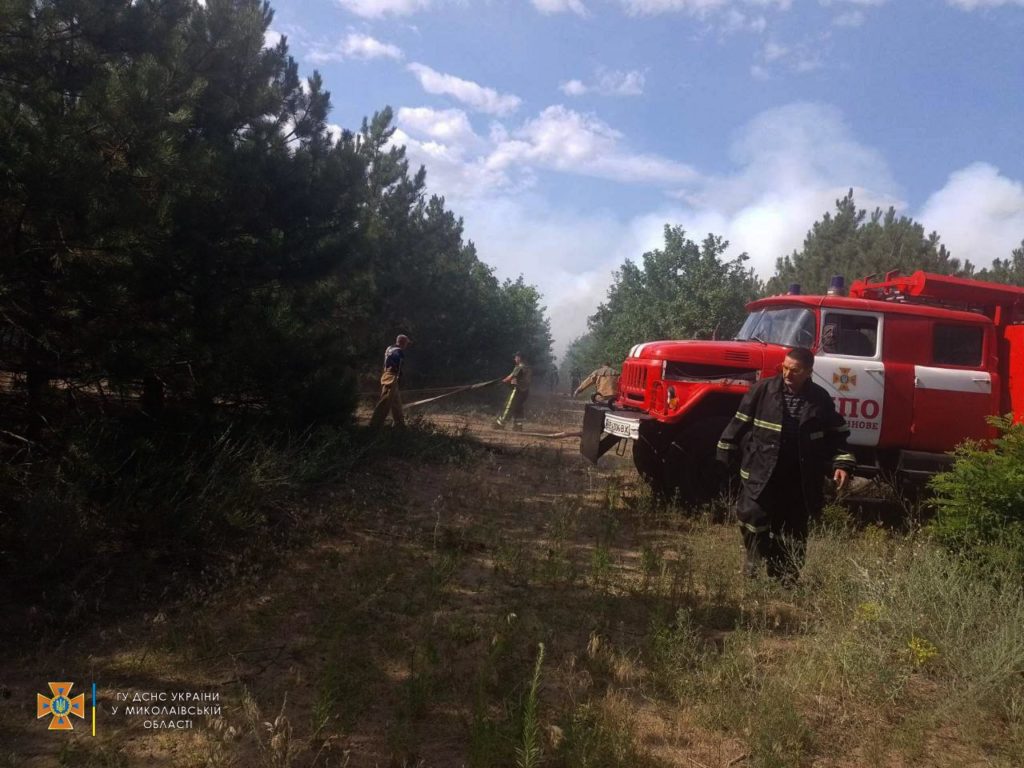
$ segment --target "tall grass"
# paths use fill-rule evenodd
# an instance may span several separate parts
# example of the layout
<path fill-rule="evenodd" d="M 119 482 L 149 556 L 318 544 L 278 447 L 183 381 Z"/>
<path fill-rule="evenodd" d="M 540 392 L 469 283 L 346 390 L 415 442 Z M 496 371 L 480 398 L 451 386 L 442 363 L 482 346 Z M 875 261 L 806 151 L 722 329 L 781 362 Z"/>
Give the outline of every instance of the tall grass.
<path fill-rule="evenodd" d="M 516 750 L 516 762 L 517 768 L 536 768 L 540 765 L 542 757 L 541 734 L 538 711 L 539 703 L 539 693 L 544 655 L 544 644 L 540 643 L 538 647 L 537 655 L 532 675 L 523 708 L 521 741 Z"/>
<path fill-rule="evenodd" d="M 107 421 L 85 422 L 66 432 L 63 443 L 0 465 L 0 496 L 5 502 L 0 519 L 0 583 L 13 587 L 11 599 L 31 605 L 46 591 L 49 621 L 78 620 L 89 608 L 80 597 L 87 592 L 96 604 L 119 596 L 132 601 L 169 588 L 179 591 L 197 578 L 216 579 L 213 570 L 250 555 L 258 543 L 263 558 L 296 537 L 305 535 L 324 512 L 307 508 L 303 501 L 317 486 L 346 480 L 357 467 L 396 457 L 412 461 L 460 463 L 479 450 L 460 435 L 414 420 L 407 430 L 357 431 L 328 427 L 289 432 L 278 425 L 258 422 L 163 424 Z M 63 573 L 60 591 L 46 590 L 47 574 Z"/>
<path fill-rule="evenodd" d="M 687 594 L 700 596 L 690 608 L 680 609 L 670 623 L 653 623 L 650 636 L 651 682 L 659 696 L 696 709 L 705 727 L 741 737 L 748 746 L 750 763 L 761 766 L 806 765 L 819 756 L 854 750 L 865 765 L 881 761 L 892 752 L 918 763 L 931 761 L 937 733 L 952 734 L 959 744 L 991 757 L 994 765 L 1018 765 L 1024 755 L 1024 590 L 991 580 L 972 562 L 942 548 L 923 534 L 895 535 L 873 526 L 860 533 L 824 529 L 813 537 L 801 587 L 790 592 L 766 580 L 721 585 L 721 573 L 698 568 Z M 709 640 L 717 621 L 707 610 L 709 601 L 738 608 L 735 625 L 720 644 Z M 726 559 L 721 538 L 713 529 L 696 526 L 690 533 L 709 556 Z"/>

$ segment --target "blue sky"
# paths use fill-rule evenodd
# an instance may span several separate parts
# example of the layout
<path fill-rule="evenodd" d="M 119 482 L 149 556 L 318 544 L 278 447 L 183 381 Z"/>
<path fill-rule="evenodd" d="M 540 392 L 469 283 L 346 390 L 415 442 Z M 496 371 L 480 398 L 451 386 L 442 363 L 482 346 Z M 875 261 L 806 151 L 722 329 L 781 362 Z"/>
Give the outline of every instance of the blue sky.
<path fill-rule="evenodd" d="M 747 252 L 760 275 L 770 276 L 776 258 L 799 247 L 810 225 L 852 186 L 861 207 L 893 206 L 939 233 L 954 255 L 985 266 L 1024 240 L 1024 0 L 491 0 L 272 0 L 276 13 L 267 42 L 285 35 L 304 75 L 319 69 L 333 98 L 332 124 L 356 129 L 363 117 L 389 104 L 397 114 L 396 141 L 405 145 L 414 165 L 426 165 L 429 190 L 442 194 L 464 223 L 481 256 L 502 277 L 521 275 L 544 291 L 558 351 L 581 333 L 621 263 L 661 244 L 664 223 L 680 224 L 697 240 L 712 232 L 730 240 L 732 255 Z"/>

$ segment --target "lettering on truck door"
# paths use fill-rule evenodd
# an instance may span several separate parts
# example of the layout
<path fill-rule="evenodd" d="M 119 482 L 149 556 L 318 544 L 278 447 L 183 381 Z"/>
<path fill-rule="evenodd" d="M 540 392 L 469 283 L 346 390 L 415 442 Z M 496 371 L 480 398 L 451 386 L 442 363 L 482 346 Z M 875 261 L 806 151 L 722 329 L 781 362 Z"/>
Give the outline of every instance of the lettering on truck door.
<path fill-rule="evenodd" d="M 818 348 L 814 368 L 814 380 L 826 389 L 832 397 L 838 411 L 845 419 L 851 429 L 849 444 L 874 447 L 878 444 L 882 426 L 885 385 L 885 369 L 882 357 L 882 341 L 884 329 L 884 316 L 879 313 L 824 309 Z"/>

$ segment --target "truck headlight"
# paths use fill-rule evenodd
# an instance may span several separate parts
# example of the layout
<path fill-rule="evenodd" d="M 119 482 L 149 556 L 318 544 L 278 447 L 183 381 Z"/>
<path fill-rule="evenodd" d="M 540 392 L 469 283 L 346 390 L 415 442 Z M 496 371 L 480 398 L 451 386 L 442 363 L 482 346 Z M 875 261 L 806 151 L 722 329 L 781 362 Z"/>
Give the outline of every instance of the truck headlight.
<path fill-rule="evenodd" d="M 669 386 L 667 390 L 667 402 L 668 410 L 675 410 L 679 404 L 674 386 Z"/>

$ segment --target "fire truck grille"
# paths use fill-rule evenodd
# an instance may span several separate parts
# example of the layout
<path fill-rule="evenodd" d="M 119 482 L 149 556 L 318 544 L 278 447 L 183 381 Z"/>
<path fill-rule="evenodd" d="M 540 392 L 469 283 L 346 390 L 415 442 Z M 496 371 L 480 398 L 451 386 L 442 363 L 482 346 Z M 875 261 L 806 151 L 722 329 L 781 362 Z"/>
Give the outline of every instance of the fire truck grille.
<path fill-rule="evenodd" d="M 620 388 L 624 389 L 644 391 L 647 380 L 647 367 L 643 365 L 639 365 L 631 363 L 625 363 L 620 380 Z"/>
<path fill-rule="evenodd" d="M 750 356 L 747 352 L 739 350 L 730 350 L 725 352 L 724 357 L 727 360 L 744 363 L 748 363 L 750 360 Z"/>

